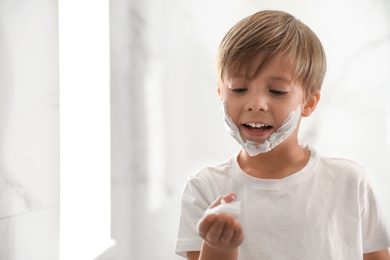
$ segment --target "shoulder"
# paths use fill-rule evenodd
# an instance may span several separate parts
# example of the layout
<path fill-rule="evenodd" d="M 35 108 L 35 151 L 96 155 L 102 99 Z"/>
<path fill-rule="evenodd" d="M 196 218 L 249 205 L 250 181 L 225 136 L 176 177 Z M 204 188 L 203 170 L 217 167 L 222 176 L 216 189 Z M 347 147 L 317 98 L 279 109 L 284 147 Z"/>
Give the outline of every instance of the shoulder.
<path fill-rule="evenodd" d="M 198 206 L 202 213 L 215 199 L 221 195 L 221 189 L 220 185 L 226 182 L 226 176 L 228 176 L 228 169 L 232 159 L 234 160 L 234 156 L 228 160 L 220 164 L 214 166 L 206 167 L 188 176 L 187 180 L 182 193 L 182 198 L 183 204 L 188 205 L 190 207 Z"/>
<path fill-rule="evenodd" d="M 227 160 L 219 164 L 212 166 L 205 167 L 198 171 L 194 173 L 189 175 L 187 179 L 187 183 L 193 183 L 202 184 L 207 183 L 211 181 L 219 182 L 220 180 L 225 179 L 228 174 L 229 170 L 236 161 L 237 159 L 237 155 L 234 155 Z"/>
<path fill-rule="evenodd" d="M 334 170 L 345 173 L 351 173 L 361 175 L 359 174 L 364 174 L 365 168 L 360 164 L 352 160 L 344 158 L 338 158 L 321 156 L 320 158 L 320 162 L 322 166 L 332 170 Z"/>
<path fill-rule="evenodd" d="M 319 156 L 318 165 L 318 174 L 316 174 L 319 182 L 321 183 L 322 187 L 326 186 L 334 195 L 341 196 L 339 192 L 352 198 L 356 197 L 359 202 L 363 204 L 372 189 L 369 173 L 368 175 L 365 167 L 356 161 L 344 158 L 339 158 L 324 156 Z"/>
<path fill-rule="evenodd" d="M 364 166 L 360 164 L 355 161 L 345 158 L 340 158 L 318 155 L 318 167 L 322 173 L 337 180 L 341 179 L 345 179 L 346 181 L 350 181 L 354 180 L 360 182 L 365 182 L 367 177 L 366 174 L 366 170 Z"/>

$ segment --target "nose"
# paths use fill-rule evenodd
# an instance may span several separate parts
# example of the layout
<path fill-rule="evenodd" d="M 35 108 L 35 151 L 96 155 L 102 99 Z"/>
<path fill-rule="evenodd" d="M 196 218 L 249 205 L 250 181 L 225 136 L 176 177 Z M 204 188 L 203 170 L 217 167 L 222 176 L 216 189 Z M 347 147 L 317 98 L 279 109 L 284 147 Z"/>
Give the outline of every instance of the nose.
<path fill-rule="evenodd" d="M 265 97 L 262 95 L 253 95 L 255 96 L 251 96 L 246 105 L 246 110 L 249 111 L 267 111 L 268 109 L 268 103 L 266 97 Z"/>

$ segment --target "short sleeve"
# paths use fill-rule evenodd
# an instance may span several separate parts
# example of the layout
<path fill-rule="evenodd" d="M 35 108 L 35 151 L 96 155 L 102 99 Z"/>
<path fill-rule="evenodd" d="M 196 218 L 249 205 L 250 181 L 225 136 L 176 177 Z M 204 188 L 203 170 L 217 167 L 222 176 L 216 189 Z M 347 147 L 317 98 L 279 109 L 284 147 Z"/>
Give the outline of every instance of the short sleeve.
<path fill-rule="evenodd" d="M 380 204 L 376 195 L 371 186 L 370 182 L 366 180 L 363 185 L 362 189 L 361 206 L 362 234 L 363 244 L 363 253 L 368 253 L 377 251 L 388 248 L 390 247 L 390 232 L 385 215 L 383 213 Z"/>
<path fill-rule="evenodd" d="M 185 257 L 188 251 L 201 251 L 202 239 L 198 234 L 197 229 L 197 223 L 202 217 L 205 211 L 210 205 L 219 195 L 218 190 L 212 179 L 207 177 L 208 173 L 202 172 L 202 175 L 198 174 L 189 177 L 184 187 L 182 195 L 180 219 L 177 239 L 176 241 L 175 252 L 179 255 Z"/>

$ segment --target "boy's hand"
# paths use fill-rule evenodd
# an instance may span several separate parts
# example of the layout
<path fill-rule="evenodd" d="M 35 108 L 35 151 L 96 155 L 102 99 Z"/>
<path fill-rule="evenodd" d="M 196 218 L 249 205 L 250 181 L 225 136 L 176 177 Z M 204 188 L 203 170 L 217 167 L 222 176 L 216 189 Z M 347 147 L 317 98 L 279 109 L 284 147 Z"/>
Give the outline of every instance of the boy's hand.
<path fill-rule="evenodd" d="M 201 219 L 198 225 L 198 230 L 199 234 L 208 245 L 213 248 L 223 251 L 232 251 L 236 249 L 242 243 L 244 239 L 244 235 L 242 227 L 240 223 L 232 216 L 224 213 L 221 213 L 217 215 L 214 214 L 208 215 Z M 236 197 L 234 193 L 228 195 L 223 197 L 222 196 L 217 199 L 210 207 L 211 208 L 218 206 L 221 202 L 222 198 L 228 203 L 232 202 Z"/>

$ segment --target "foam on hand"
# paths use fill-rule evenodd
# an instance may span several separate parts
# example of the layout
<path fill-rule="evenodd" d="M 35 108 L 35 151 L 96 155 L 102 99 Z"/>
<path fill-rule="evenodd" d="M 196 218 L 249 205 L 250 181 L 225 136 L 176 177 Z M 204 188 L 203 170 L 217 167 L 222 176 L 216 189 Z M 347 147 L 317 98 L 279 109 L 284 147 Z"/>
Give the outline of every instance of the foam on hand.
<path fill-rule="evenodd" d="M 235 200 L 229 203 L 227 203 L 223 198 L 221 201 L 221 204 L 215 207 L 207 209 L 204 214 L 204 216 L 215 214 L 223 213 L 234 216 L 236 218 L 238 218 L 241 214 L 241 201 L 239 201 Z"/>

